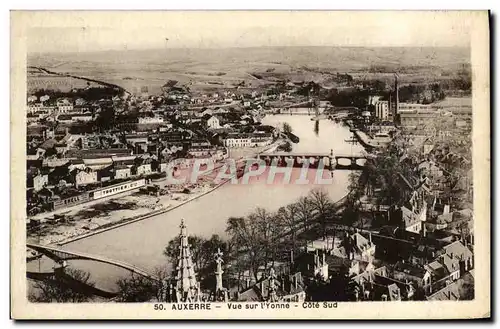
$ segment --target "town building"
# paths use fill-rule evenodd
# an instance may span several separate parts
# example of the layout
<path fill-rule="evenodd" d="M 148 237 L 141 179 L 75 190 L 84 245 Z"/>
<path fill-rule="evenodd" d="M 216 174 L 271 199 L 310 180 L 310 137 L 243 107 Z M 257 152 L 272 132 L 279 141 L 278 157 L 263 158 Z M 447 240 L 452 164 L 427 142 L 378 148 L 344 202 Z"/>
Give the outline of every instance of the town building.
<path fill-rule="evenodd" d="M 402 282 L 390 277 L 386 267 L 384 266 L 375 269 L 372 267 L 351 278 L 351 282 L 348 288 L 350 298 L 354 301 L 397 301 L 410 300 L 414 299 L 415 293 L 415 289 L 411 282 Z"/>
<path fill-rule="evenodd" d="M 84 166 L 93 170 L 99 170 L 107 167 L 111 165 L 113 162 L 112 158 L 109 156 L 101 156 L 97 157 L 87 158 L 82 159 L 84 164 L 86 165 Z"/>
<path fill-rule="evenodd" d="M 242 134 L 232 133 L 234 134 L 229 134 L 223 141 L 223 143 L 225 147 L 234 148 L 246 147 L 250 147 L 252 143 L 251 137 L 247 134 Z"/>
<path fill-rule="evenodd" d="M 71 180 L 75 185 L 77 187 L 94 183 L 98 182 L 98 178 L 97 171 L 95 171 L 89 168 L 85 168 L 84 170 L 76 169 L 70 172 Z"/>
<path fill-rule="evenodd" d="M 339 258 L 343 258 L 351 260 L 356 260 L 368 262 L 374 259 L 375 255 L 376 247 L 372 241 L 371 232 L 369 234 L 369 239 L 366 238 L 358 232 L 352 234 L 348 232 L 344 232 L 343 238 L 334 237 L 334 240 L 331 244 L 333 245 L 332 249 L 330 253 L 334 256 Z"/>
<path fill-rule="evenodd" d="M 77 113 L 61 114 L 56 117 L 56 121 L 60 123 L 71 124 L 71 123 L 80 122 L 88 122 L 93 120 L 93 115 L 89 112 L 85 113 Z"/>
<path fill-rule="evenodd" d="M 419 220 L 417 215 L 411 210 L 404 206 L 402 206 L 400 210 L 401 211 L 402 221 L 405 230 L 409 232 L 417 233 L 417 234 L 421 232 L 423 227 L 423 223 Z"/>
<path fill-rule="evenodd" d="M 48 175 L 40 173 L 32 177 L 33 184 L 33 188 L 35 191 L 39 191 L 47 185 L 48 185 Z"/>
<path fill-rule="evenodd" d="M 459 279 L 460 273 L 459 262 L 453 258 L 445 254 L 440 256 L 433 261 L 425 265 L 424 268 L 431 273 L 432 277 L 432 288 L 430 293 L 441 289 L 446 286 Z"/>
<path fill-rule="evenodd" d="M 76 114 L 78 113 L 81 114 L 89 112 L 91 112 L 90 108 L 88 106 L 80 105 L 75 105 L 71 113 Z"/>
<path fill-rule="evenodd" d="M 393 269 L 393 274 L 394 278 L 400 281 L 405 282 L 412 282 L 415 288 L 420 290 L 426 295 L 432 293 L 432 273 L 427 269 L 423 266 L 418 265 L 409 263 L 397 262 Z"/>
<path fill-rule="evenodd" d="M 30 114 L 39 114 L 50 115 L 55 112 L 57 108 L 55 106 L 45 105 L 41 102 L 39 103 L 29 103 L 27 107 L 27 113 Z"/>
<path fill-rule="evenodd" d="M 221 128 L 220 124 L 220 120 L 219 117 L 215 116 L 211 116 L 207 121 L 207 127 L 211 129 L 217 129 Z"/>
<path fill-rule="evenodd" d="M 275 270 L 272 266 L 269 271 L 269 275 L 260 279 L 256 284 L 238 293 L 235 299 L 240 302 L 262 302 L 266 301 L 271 302 L 304 302 L 306 297 L 305 286 L 300 271 L 293 274 L 287 274 L 285 273 L 277 275 Z"/>
<path fill-rule="evenodd" d="M 445 246 L 442 249 L 445 255 L 446 255 L 450 258 L 458 260 L 459 264 L 459 272 L 460 270 L 459 276 L 461 276 L 468 272 L 472 270 L 474 266 L 474 262 L 473 255 L 472 251 L 461 242 L 457 240 L 454 242 Z"/>
<path fill-rule="evenodd" d="M 71 114 L 71 120 L 74 122 L 79 122 L 77 121 L 84 122 L 88 122 L 93 120 L 94 118 L 91 112 L 82 112 L 80 113 L 75 113 Z"/>
<path fill-rule="evenodd" d="M 103 188 L 100 188 L 90 192 L 93 196 L 94 200 L 115 195 L 134 190 L 138 189 L 146 185 L 145 179 L 139 179 L 130 181 L 128 181 L 121 183 L 110 185 Z"/>
<path fill-rule="evenodd" d="M 160 124 L 164 123 L 164 118 L 160 116 L 142 116 L 138 118 L 138 123 L 141 124 Z"/>
<path fill-rule="evenodd" d="M 143 164 L 139 164 L 132 167 L 132 173 L 135 175 L 147 175 L 152 173 L 151 163 L 141 163 Z"/>
<path fill-rule="evenodd" d="M 60 114 L 65 114 L 73 111 L 73 104 L 69 99 L 63 98 L 65 99 L 61 99 L 57 100 L 57 112 Z"/>
<path fill-rule="evenodd" d="M 137 143 L 147 143 L 148 141 L 148 134 L 144 133 L 138 133 L 134 134 L 129 134 L 125 136 L 125 138 L 126 142 L 132 145 L 136 144 Z"/>
<path fill-rule="evenodd" d="M 368 105 L 370 105 L 374 106 L 379 102 L 380 102 L 383 97 L 384 96 L 373 95 L 375 96 L 369 96 L 368 99 Z"/>
<path fill-rule="evenodd" d="M 371 231 L 369 234 L 369 239 L 365 238 L 364 236 L 357 232 L 353 234 L 347 234 L 346 239 L 346 244 L 347 248 L 348 258 L 352 260 L 352 259 L 365 261 L 369 261 L 373 259 L 375 255 L 376 247 L 371 238 Z"/>
<path fill-rule="evenodd" d="M 389 102 L 387 101 L 378 101 L 374 103 L 375 107 L 375 115 L 379 120 L 384 121 L 391 121 L 390 119 Z"/>
<path fill-rule="evenodd" d="M 443 100 L 432 104 L 436 108 L 452 113 L 453 117 L 464 120 L 468 123 L 472 117 L 472 97 L 448 97 Z"/>
<path fill-rule="evenodd" d="M 114 168 L 114 179 L 125 179 L 131 177 L 132 175 L 131 167 L 124 165 L 115 165 Z"/>
<path fill-rule="evenodd" d="M 369 126 L 368 127 L 368 131 L 373 134 L 374 133 L 390 134 L 395 131 L 397 130 L 397 129 L 393 123 L 389 121 L 385 121 L 378 123 L 374 123 Z"/>
<path fill-rule="evenodd" d="M 437 119 L 441 117 L 445 113 L 438 109 L 421 104 L 410 104 L 400 103 L 400 108 L 398 112 L 400 126 L 404 128 L 411 129 L 415 129 L 421 126 L 430 126 L 434 125 Z"/>

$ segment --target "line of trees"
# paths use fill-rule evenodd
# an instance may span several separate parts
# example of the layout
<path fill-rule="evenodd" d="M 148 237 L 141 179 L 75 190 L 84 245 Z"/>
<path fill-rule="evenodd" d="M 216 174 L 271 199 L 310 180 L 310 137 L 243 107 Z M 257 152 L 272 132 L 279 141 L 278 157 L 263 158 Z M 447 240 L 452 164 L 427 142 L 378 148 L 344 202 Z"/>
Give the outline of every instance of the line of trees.
<path fill-rule="evenodd" d="M 200 283 L 201 288 L 206 290 L 215 287 L 215 268 L 214 255 L 219 248 L 223 252 L 225 265 L 224 285 L 229 287 L 238 286 L 241 290 L 244 273 L 248 271 L 254 280 L 258 280 L 260 273 L 267 271 L 277 261 L 289 261 L 291 254 L 297 255 L 305 245 L 305 240 L 300 238 L 300 233 L 312 229 L 316 224 L 320 224 L 320 235 L 326 235 L 327 223 L 332 217 L 333 203 L 326 192 L 321 189 L 314 189 L 306 196 L 299 198 L 296 202 L 280 208 L 275 213 L 262 208 L 258 208 L 246 217 L 232 217 L 228 219 L 226 231 L 228 236 L 226 241 L 216 234 L 208 238 L 192 235 L 188 237 L 192 258 Z M 164 288 L 163 284 L 153 282 L 147 278 L 132 276 L 118 282 L 120 292 L 117 299 L 124 302 L 133 302 L 148 301 L 159 298 L 159 293 Z M 163 253 L 174 267 L 179 254 L 180 238 L 170 240 Z M 176 273 L 156 270 L 157 275 L 163 278 L 166 283 Z"/>
<path fill-rule="evenodd" d="M 66 92 L 58 90 L 48 89 L 41 88 L 31 93 L 39 98 L 42 96 L 46 95 L 50 96 L 50 99 L 65 98 L 69 98 L 74 99 L 81 98 L 87 101 L 97 101 L 103 99 L 110 99 L 115 96 L 121 96 L 122 91 L 116 88 L 106 87 L 90 87 L 90 83 L 87 81 L 87 88 L 82 88 L 76 89 L 72 91 Z"/>
<path fill-rule="evenodd" d="M 117 281 L 118 293 L 116 300 L 119 302 L 139 302 L 162 301 L 163 297 L 163 293 L 167 288 L 168 280 L 170 276 L 166 267 L 156 267 L 152 274 L 157 278 L 154 279 L 138 275 L 131 274 L 129 277 L 121 278 Z"/>
<path fill-rule="evenodd" d="M 262 208 L 258 208 L 246 217 L 233 217 L 228 219 L 226 231 L 231 245 L 235 246 L 229 256 L 237 269 L 249 270 L 255 280 L 259 279 L 259 273 L 268 270 L 277 261 L 284 261 L 289 260 L 292 253 L 296 255 L 304 246 L 304 240 L 300 238 L 300 233 L 308 230 L 314 225 L 319 223 L 322 237 L 327 234 L 327 222 L 333 218 L 333 203 L 326 192 L 321 189 L 313 189 L 308 196 L 302 197 L 294 203 L 280 208 L 275 212 L 270 212 Z M 238 278 L 243 273 L 237 273 Z"/>
<path fill-rule="evenodd" d="M 63 276 L 59 275 L 55 275 L 54 277 L 45 279 L 41 281 L 35 281 L 29 291 L 28 296 L 28 301 L 36 303 L 78 303 L 89 302 L 92 297 L 89 293 L 75 288 L 67 283 Z M 80 282 L 82 286 L 94 287 L 95 283 L 91 279 L 90 273 L 77 269 L 67 268 L 64 270 L 65 274 L 74 280 Z"/>

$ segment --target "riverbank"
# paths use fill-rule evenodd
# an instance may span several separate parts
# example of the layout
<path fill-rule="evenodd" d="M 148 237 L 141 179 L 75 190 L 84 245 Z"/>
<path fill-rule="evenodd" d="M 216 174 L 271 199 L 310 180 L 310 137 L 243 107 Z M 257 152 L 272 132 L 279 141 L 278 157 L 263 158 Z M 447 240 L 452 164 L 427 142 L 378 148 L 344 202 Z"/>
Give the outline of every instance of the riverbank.
<path fill-rule="evenodd" d="M 387 145 L 387 143 L 381 143 L 375 140 L 362 131 L 353 127 L 352 123 L 348 120 L 344 123 L 348 126 L 362 146 L 368 150 L 373 149 L 379 148 Z"/>
<path fill-rule="evenodd" d="M 200 178 L 199 183 L 189 185 L 189 194 L 181 192 L 182 188 L 177 191 L 171 191 L 166 195 L 152 195 L 139 191 L 114 198 L 91 204 L 83 204 L 64 211 L 64 222 L 53 224 L 46 224 L 37 231 L 28 235 L 27 240 L 29 242 L 45 245 L 62 245 L 97 234 L 171 211 L 218 189 L 231 179 L 227 179 L 219 183 L 214 182 L 216 172 L 206 174 Z"/>
<path fill-rule="evenodd" d="M 90 232 L 83 234 L 58 242 L 57 245 L 62 246 L 69 243 L 111 230 L 126 225 L 143 220 L 155 216 L 166 213 L 204 196 L 216 190 L 226 184 L 231 180 L 229 179 L 218 184 L 214 187 L 202 193 L 196 195 L 174 206 L 169 206 L 167 209 L 155 210 L 149 213 L 133 218 L 124 219 L 113 223 L 106 227 L 100 227 Z"/>

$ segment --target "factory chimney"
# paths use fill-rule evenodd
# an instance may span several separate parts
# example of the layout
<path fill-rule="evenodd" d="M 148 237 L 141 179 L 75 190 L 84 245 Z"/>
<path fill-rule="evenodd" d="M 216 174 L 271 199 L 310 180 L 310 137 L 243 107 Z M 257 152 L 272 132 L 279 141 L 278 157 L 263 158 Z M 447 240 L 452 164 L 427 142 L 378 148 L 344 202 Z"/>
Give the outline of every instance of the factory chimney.
<path fill-rule="evenodd" d="M 394 105 L 393 120 L 395 124 L 399 124 L 399 93 L 398 78 L 398 74 L 396 73 L 394 74 L 395 78 L 394 87 L 395 92 L 395 96 Z"/>

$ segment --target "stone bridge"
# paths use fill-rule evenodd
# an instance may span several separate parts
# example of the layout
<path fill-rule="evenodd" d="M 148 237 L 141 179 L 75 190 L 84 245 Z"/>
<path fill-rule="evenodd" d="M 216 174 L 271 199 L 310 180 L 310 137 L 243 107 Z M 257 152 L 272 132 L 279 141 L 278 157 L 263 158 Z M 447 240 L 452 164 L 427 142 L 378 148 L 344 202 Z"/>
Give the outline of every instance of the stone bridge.
<path fill-rule="evenodd" d="M 258 158 L 265 161 L 267 165 L 286 166 L 289 161 L 293 160 L 293 167 L 300 167 L 304 166 L 304 163 L 308 163 L 310 168 L 317 168 L 321 166 L 324 168 L 331 170 L 362 170 L 366 156 L 362 155 L 344 155 L 340 154 L 334 155 L 326 153 L 298 153 L 294 154 L 286 153 L 263 153 L 258 155 Z"/>

